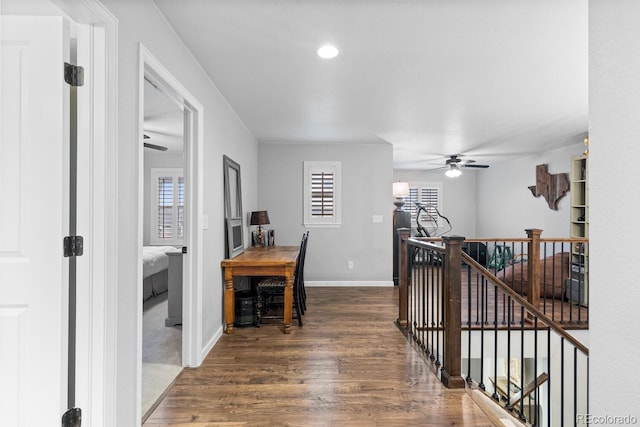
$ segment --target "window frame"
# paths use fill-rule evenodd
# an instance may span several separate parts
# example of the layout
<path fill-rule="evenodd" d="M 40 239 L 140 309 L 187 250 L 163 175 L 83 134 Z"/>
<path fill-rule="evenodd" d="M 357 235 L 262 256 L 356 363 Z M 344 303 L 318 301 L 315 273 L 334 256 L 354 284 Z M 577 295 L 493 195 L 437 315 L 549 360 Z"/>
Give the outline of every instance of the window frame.
<path fill-rule="evenodd" d="M 342 209 L 341 174 L 341 161 L 304 161 L 303 194 L 303 225 L 306 227 L 342 227 L 342 217 L 341 213 Z M 333 195 L 332 200 L 333 206 L 332 210 L 333 214 L 325 216 L 317 216 L 312 214 L 312 175 L 318 173 L 329 173 L 333 175 L 333 187 L 332 185 Z"/>
<path fill-rule="evenodd" d="M 182 245 L 184 241 L 185 199 L 184 176 L 184 172 L 183 168 L 174 168 L 160 167 L 150 169 L 150 178 L 151 186 L 150 191 L 151 195 L 150 212 L 150 221 L 151 227 L 149 240 L 151 245 Z M 173 203 L 175 214 L 172 222 L 175 232 L 174 236 L 170 239 L 159 238 L 157 234 L 158 226 L 158 178 L 163 177 L 169 177 L 173 178 L 174 182 Z M 182 196 L 182 207 L 183 211 L 182 216 L 183 221 L 182 226 L 183 234 L 182 238 L 178 238 L 179 220 L 179 189 L 178 181 L 181 177 L 183 181 Z"/>

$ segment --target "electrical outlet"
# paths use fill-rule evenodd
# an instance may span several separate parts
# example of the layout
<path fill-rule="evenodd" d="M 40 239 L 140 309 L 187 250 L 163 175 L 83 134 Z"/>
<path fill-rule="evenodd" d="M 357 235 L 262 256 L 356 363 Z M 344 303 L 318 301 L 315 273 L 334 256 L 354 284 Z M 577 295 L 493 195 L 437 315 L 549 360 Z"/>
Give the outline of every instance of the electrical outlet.
<path fill-rule="evenodd" d="M 354 264 L 353 261 L 348 261 L 348 269 L 352 269 L 354 268 Z"/>

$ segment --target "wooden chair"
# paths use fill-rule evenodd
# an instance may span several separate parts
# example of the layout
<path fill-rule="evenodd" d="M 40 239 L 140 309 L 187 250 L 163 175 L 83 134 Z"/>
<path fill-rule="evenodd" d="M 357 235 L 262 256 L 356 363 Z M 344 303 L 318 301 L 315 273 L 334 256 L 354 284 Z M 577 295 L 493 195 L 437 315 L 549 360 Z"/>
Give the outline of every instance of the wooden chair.
<path fill-rule="evenodd" d="M 275 307 L 283 306 L 283 302 L 281 303 L 275 302 L 278 299 L 284 300 L 284 290 L 286 286 L 286 281 L 284 277 L 270 277 L 264 279 L 259 282 L 256 288 L 256 313 L 257 319 L 256 326 L 259 327 L 263 319 L 281 319 L 282 315 L 268 315 L 269 311 Z M 296 318 L 299 326 L 302 326 L 303 303 L 301 297 L 301 283 L 303 276 L 304 256 L 305 244 L 306 240 L 304 235 L 300 245 L 298 257 L 294 274 L 293 293 L 293 302 Z"/>

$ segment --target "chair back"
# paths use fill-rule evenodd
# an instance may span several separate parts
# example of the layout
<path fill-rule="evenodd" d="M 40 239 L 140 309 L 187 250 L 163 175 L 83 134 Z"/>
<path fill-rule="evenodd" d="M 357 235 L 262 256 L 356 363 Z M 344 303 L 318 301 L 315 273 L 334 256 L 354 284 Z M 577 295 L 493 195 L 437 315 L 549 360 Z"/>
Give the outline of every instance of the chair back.
<path fill-rule="evenodd" d="M 303 268 L 304 261 L 305 239 L 304 234 L 300 244 L 297 261 L 296 263 L 294 279 L 294 285 L 295 287 L 299 279 L 299 277 Z"/>
<path fill-rule="evenodd" d="M 300 276 L 300 280 L 301 286 L 304 286 L 304 266 L 306 255 L 307 244 L 308 244 L 309 231 L 306 231 L 303 235 L 301 246 L 301 251 L 299 257 L 299 261 L 300 267 L 299 272 Z"/>

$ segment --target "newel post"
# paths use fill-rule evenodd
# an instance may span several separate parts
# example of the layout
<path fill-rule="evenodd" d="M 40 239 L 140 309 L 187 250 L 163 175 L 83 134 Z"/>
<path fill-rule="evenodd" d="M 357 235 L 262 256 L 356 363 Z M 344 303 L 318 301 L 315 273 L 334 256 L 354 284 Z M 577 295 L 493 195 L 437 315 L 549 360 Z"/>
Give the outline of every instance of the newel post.
<path fill-rule="evenodd" d="M 410 236 L 410 228 L 399 228 L 397 230 L 399 245 L 399 296 L 399 308 L 397 324 L 405 328 L 407 326 L 408 308 L 407 301 L 408 293 L 409 267 L 408 246 L 407 241 Z"/>
<path fill-rule="evenodd" d="M 529 239 L 528 246 L 528 273 L 527 300 L 535 307 L 539 307 L 541 283 L 541 271 L 540 252 L 540 237 L 543 230 L 539 229 L 525 229 L 526 232 Z"/>
<path fill-rule="evenodd" d="M 461 280 L 462 246 L 465 237 L 455 236 L 444 236 L 443 240 L 445 244 L 445 257 L 444 286 L 443 293 L 445 308 L 444 312 L 445 330 L 444 352 L 441 378 L 444 385 L 449 388 L 464 388 L 466 384 L 461 375 Z"/>

